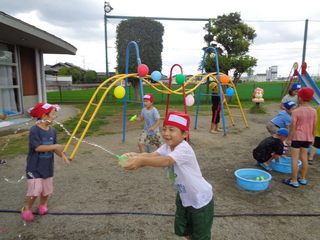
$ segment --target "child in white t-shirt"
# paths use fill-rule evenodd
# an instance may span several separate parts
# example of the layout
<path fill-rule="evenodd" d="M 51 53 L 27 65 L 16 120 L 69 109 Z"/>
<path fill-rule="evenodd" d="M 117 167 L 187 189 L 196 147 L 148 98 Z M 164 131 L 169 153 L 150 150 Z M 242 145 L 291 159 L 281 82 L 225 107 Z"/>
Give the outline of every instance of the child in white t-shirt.
<path fill-rule="evenodd" d="M 176 111 L 168 113 L 163 123 L 162 137 L 166 143 L 154 152 L 150 153 L 129 153 L 123 154 L 132 157 L 123 168 L 127 170 L 134 170 L 142 166 L 167 167 L 168 176 L 171 182 L 173 182 L 178 191 L 176 201 L 175 233 L 179 236 L 183 236 L 189 239 L 211 239 L 211 231 L 213 219 L 213 211 L 214 207 L 212 187 L 203 177 L 194 152 L 192 148 L 184 139 L 189 136 L 190 117 L 186 114 Z"/>

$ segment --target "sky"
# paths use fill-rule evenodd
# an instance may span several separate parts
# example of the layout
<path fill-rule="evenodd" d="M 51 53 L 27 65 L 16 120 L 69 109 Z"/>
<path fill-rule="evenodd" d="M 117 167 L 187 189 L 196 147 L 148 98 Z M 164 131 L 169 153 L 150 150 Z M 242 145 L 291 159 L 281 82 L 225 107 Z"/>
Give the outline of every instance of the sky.
<path fill-rule="evenodd" d="M 278 77 L 288 77 L 295 61 L 301 66 L 306 19 L 308 19 L 308 29 L 305 60 L 308 66 L 307 71 L 312 76 L 319 76 L 320 70 L 320 18 L 317 0 L 305 0 L 296 4 L 291 1 L 268 0 L 264 2 L 253 0 L 237 1 L 233 0 L 215 1 L 199 0 L 195 1 L 175 0 L 150 1 L 144 0 L 120 0 L 114 1 L 110 0 L 109 2 L 113 9 L 107 16 L 156 17 L 202 19 L 216 18 L 224 14 L 228 15 L 232 12 L 239 12 L 244 23 L 255 29 L 257 36 L 250 48 L 249 55 L 258 59 L 257 66 L 253 68 L 255 74 L 264 74 L 270 66 L 278 66 Z M 50 33 L 68 42 L 77 48 L 77 55 L 44 54 L 44 63 L 52 65 L 58 62 L 70 62 L 83 68 L 102 72 L 106 72 L 106 61 L 104 15 L 104 0 L 71 0 L 67 1 L 57 0 L 53 1 L 43 0 L 1 0 L 0 10 L 12 16 Z M 162 74 L 170 75 L 170 70 L 174 64 L 179 64 L 183 69 L 184 74 L 196 75 L 199 71 L 198 66 L 203 57 L 204 37 L 206 33 L 203 29 L 206 23 L 205 21 L 180 21 L 156 20 L 163 24 L 165 31 L 163 38 L 162 67 Z M 116 27 L 124 19 L 116 18 L 107 18 L 107 40 L 108 64 L 109 72 L 115 71 L 116 63 Z M 180 69 L 176 67 L 172 70 L 173 75 L 180 73 Z"/>

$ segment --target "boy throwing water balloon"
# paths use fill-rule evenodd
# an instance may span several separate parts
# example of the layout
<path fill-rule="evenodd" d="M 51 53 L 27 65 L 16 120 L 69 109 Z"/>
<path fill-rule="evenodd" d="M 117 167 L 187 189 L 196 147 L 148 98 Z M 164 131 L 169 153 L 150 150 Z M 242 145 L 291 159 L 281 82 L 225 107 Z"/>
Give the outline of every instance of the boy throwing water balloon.
<path fill-rule="evenodd" d="M 56 130 L 50 126 L 56 118 L 56 113 L 58 106 L 54 106 L 47 103 L 39 103 L 30 111 L 30 115 L 37 118 L 38 120 L 35 125 L 30 128 L 29 137 L 29 152 L 27 158 L 27 163 L 26 170 L 28 181 L 28 190 L 26 196 L 26 204 L 22 209 L 22 219 L 25 221 L 33 221 L 34 217 L 32 211 L 32 207 L 37 197 L 40 196 L 40 199 L 38 207 L 38 214 L 41 215 L 48 213 L 48 209 L 46 203 L 49 195 L 53 193 L 54 156 L 54 153 L 61 157 L 62 161 L 70 165 L 70 162 L 63 152 L 65 146 L 57 144 Z"/>
<path fill-rule="evenodd" d="M 176 198 L 175 233 L 179 236 L 183 236 L 188 239 L 200 239 L 207 240 L 211 239 L 211 231 L 213 219 L 213 212 L 214 208 L 212 186 L 203 177 L 193 149 L 184 139 L 189 136 L 190 117 L 186 114 L 174 111 L 167 114 L 163 123 L 162 134 L 165 144 L 154 152 L 150 153 L 127 153 L 124 155 L 132 157 L 127 164 L 121 167 L 127 170 L 134 170 L 142 166 L 166 167 L 169 179 L 175 186 L 178 191 Z"/>

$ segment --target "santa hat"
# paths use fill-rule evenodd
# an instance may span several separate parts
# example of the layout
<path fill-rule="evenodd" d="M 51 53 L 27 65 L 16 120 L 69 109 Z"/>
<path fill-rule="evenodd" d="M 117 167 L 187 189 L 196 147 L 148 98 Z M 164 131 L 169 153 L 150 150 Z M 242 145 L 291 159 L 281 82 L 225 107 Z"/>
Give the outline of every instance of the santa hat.
<path fill-rule="evenodd" d="M 38 104 L 30 110 L 30 115 L 33 117 L 37 117 L 35 118 L 41 119 L 43 114 L 46 114 L 50 112 L 54 109 L 56 109 L 57 112 L 60 109 L 58 105 L 53 105 L 46 103 L 40 103 Z"/>
<path fill-rule="evenodd" d="M 171 111 L 173 112 L 169 112 L 165 118 L 163 124 L 163 126 L 167 125 L 179 128 L 180 129 L 185 131 L 189 131 L 190 122 L 190 118 L 187 114 L 176 111 Z"/>

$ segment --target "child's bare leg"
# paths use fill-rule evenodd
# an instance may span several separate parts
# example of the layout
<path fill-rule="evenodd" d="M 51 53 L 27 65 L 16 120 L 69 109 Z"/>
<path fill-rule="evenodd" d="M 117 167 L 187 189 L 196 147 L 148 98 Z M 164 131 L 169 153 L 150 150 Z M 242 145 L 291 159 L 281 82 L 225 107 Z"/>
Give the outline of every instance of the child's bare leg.
<path fill-rule="evenodd" d="M 300 155 L 302 163 L 301 168 L 301 174 L 300 178 L 303 180 L 306 180 L 306 176 L 308 169 L 308 148 L 300 148 Z"/>
<path fill-rule="evenodd" d="M 292 171 L 291 178 L 291 182 L 297 182 L 298 172 L 298 162 L 300 150 L 300 148 L 291 148 L 291 152 L 292 152 L 291 156 L 292 160 L 291 167 Z"/>
<path fill-rule="evenodd" d="M 212 133 L 216 133 L 215 128 L 215 124 L 213 123 L 211 123 L 211 127 L 209 132 Z"/>
<path fill-rule="evenodd" d="M 317 150 L 318 149 L 312 146 L 311 150 L 309 154 L 309 160 L 313 160 L 315 154 Z"/>
<path fill-rule="evenodd" d="M 24 210 L 32 210 L 32 207 L 37 197 L 35 196 L 27 196 L 26 199 L 26 209 Z"/>
<path fill-rule="evenodd" d="M 138 146 L 140 151 L 140 153 L 142 153 L 146 152 L 145 147 L 146 146 L 138 142 Z"/>
<path fill-rule="evenodd" d="M 39 203 L 39 205 L 46 205 L 46 202 L 48 198 L 48 194 L 47 196 L 43 196 L 41 195 Z"/>
<path fill-rule="evenodd" d="M 219 128 L 219 123 L 218 123 L 216 124 L 215 125 L 215 130 L 219 132 L 223 131 Z"/>
<path fill-rule="evenodd" d="M 214 122 L 213 124 L 212 122 L 210 128 L 209 132 L 213 131 L 215 126 Z"/>
<path fill-rule="evenodd" d="M 274 157 L 274 155 L 272 155 L 272 157 L 268 160 L 265 162 L 263 163 L 267 166 L 270 166 L 271 162 Z"/>

